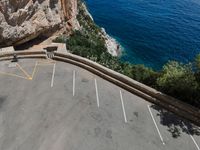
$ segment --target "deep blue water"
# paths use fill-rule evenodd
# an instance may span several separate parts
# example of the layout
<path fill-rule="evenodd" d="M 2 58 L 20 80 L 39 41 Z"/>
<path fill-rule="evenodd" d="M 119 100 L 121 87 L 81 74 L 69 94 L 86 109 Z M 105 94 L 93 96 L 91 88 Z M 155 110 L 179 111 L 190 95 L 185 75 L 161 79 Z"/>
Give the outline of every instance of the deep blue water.
<path fill-rule="evenodd" d="M 200 52 L 200 0 L 86 0 L 87 6 L 95 21 L 99 26 L 104 27 L 109 34 L 117 39 L 125 49 L 125 53 L 122 57 L 123 60 L 128 61 L 132 63 L 139 64 L 144 64 L 155 69 L 161 69 L 162 65 L 166 63 L 169 60 L 175 60 L 180 61 L 185 63 L 192 60 L 196 54 Z"/>

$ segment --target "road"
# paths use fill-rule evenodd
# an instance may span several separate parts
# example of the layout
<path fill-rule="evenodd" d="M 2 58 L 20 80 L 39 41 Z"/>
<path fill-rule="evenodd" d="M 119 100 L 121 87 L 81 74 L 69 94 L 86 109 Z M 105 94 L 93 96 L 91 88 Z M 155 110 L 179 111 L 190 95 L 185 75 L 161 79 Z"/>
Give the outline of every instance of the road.
<path fill-rule="evenodd" d="M 57 62 L 50 60 L 44 60 L 24 59 L 15 64 L 8 61 L 0 62 L 0 149 L 3 150 L 94 150 L 199 150 L 200 142 L 200 128 L 195 126 L 158 106 L 152 104 L 137 96 L 132 94 L 101 78 L 83 69 L 73 65 L 61 62 Z"/>

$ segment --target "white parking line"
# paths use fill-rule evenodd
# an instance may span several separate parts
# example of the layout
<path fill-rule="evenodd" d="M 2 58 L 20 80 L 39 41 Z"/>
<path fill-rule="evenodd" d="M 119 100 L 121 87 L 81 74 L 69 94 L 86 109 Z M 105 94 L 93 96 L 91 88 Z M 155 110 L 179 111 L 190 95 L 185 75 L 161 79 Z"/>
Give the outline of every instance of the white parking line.
<path fill-rule="evenodd" d="M 51 87 L 53 87 L 54 81 L 55 70 L 56 64 L 54 64 L 53 69 L 52 78 L 51 83 Z"/>
<path fill-rule="evenodd" d="M 97 106 L 99 109 L 99 97 L 97 84 L 97 80 L 95 78 L 94 81 L 95 79 L 95 84 L 96 94 Z"/>
<path fill-rule="evenodd" d="M 75 96 L 75 74 L 76 74 L 75 70 L 73 70 L 73 96 Z"/>
<path fill-rule="evenodd" d="M 120 95 L 122 108 L 123 112 L 124 118 L 125 123 L 127 123 L 127 119 L 125 110 L 124 103 L 121 90 L 120 91 Z"/>
<path fill-rule="evenodd" d="M 148 104 L 148 109 L 150 113 L 152 119 L 156 128 L 160 138 L 163 145 L 165 145 L 163 138 L 160 132 L 155 120 L 152 113 L 149 105 Z"/>
<path fill-rule="evenodd" d="M 197 143 L 193 137 L 184 123 L 183 121 L 182 123 L 184 127 L 187 131 L 187 132 L 190 136 L 195 145 L 197 149 L 198 150 L 200 150 L 200 149 Z"/>

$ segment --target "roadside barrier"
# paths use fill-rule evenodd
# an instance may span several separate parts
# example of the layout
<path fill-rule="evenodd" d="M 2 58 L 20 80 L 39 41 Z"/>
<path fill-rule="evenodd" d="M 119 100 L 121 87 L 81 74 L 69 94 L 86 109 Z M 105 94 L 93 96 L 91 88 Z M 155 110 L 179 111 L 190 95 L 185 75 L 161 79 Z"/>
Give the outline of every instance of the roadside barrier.
<path fill-rule="evenodd" d="M 172 112 L 192 122 L 195 124 L 200 126 L 200 110 L 190 105 L 183 102 L 172 97 L 162 93 L 152 88 L 134 80 L 126 76 L 107 68 L 97 63 L 82 57 L 68 53 L 63 54 L 65 53 L 54 52 L 54 55 L 52 55 L 52 59 L 56 60 L 73 64 L 85 69 L 103 78 L 108 81 L 109 81 L 126 90 L 140 97 L 141 97 L 150 102 L 160 106 L 171 112 Z M 16 55 L 18 59 L 29 58 L 42 58 L 47 59 L 47 52 L 44 50 L 40 51 L 26 51 L 4 52 L 0 52 L 0 61 L 7 60 L 12 60 L 15 54 L 17 54 Z"/>
<path fill-rule="evenodd" d="M 81 67 L 105 79 L 134 94 L 147 100 L 148 101 L 158 105 L 168 110 L 169 111 L 174 113 L 188 120 L 189 120 L 195 124 L 200 125 L 200 110 L 190 105 L 183 102 L 172 97 L 162 93 L 154 89 L 134 80 L 126 76 L 116 72 L 101 65 L 85 58 L 75 55 L 68 53 L 64 53 L 66 54 L 55 52 L 54 55 L 53 59 L 56 60 L 65 62 L 73 64 Z"/>
<path fill-rule="evenodd" d="M 16 55 L 18 59 L 29 58 L 47 58 L 47 54 L 46 51 L 42 50 L 43 51 L 22 51 L 6 52 L 0 52 L 0 61 L 6 60 L 10 60 L 13 59 L 13 56 Z"/>

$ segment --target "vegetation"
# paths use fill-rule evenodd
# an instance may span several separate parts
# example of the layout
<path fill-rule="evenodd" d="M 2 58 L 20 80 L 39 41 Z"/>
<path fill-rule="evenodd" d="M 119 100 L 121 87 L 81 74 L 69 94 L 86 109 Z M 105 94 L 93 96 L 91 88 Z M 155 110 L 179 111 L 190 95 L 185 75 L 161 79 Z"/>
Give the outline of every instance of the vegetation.
<path fill-rule="evenodd" d="M 194 74 L 192 70 L 192 66 L 193 65 L 189 64 L 184 65 L 175 61 L 171 61 L 164 65 L 162 72 L 160 73 L 161 75 L 157 80 L 157 85 L 159 86 L 159 90 L 160 90 L 168 94 L 178 98 L 186 102 L 189 102 L 194 105 L 198 103 L 199 103 L 198 100 L 200 97 L 198 90 L 198 84 Z"/>
<path fill-rule="evenodd" d="M 200 54 L 198 54 L 195 59 L 195 63 L 194 61 L 196 72 L 200 73 Z"/>
<path fill-rule="evenodd" d="M 165 65 L 161 71 L 157 72 L 150 68 L 148 68 L 143 65 L 139 65 L 131 64 L 126 62 L 122 62 L 118 57 L 113 56 L 107 52 L 107 48 L 105 46 L 105 41 L 101 33 L 101 30 L 93 21 L 88 15 L 84 9 L 84 6 L 81 1 L 78 1 L 79 9 L 79 13 L 77 18 L 82 28 L 80 31 L 74 31 L 69 37 L 62 36 L 54 40 L 57 42 L 62 42 L 66 43 L 68 49 L 71 53 L 82 56 L 99 63 L 109 68 L 125 75 L 129 77 L 152 87 L 181 100 L 188 103 L 200 108 L 200 53 L 196 58 L 193 64 L 182 64 L 175 61 L 170 61 Z"/>

